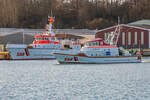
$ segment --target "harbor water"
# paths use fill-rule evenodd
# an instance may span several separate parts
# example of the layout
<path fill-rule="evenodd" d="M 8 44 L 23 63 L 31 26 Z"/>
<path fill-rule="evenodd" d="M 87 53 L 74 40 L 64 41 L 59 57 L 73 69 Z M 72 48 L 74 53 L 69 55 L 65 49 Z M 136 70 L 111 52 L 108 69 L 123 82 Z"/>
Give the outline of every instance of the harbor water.
<path fill-rule="evenodd" d="M 56 60 L 41 60 L 19 61 L 0 61 L 0 100 L 150 100 L 150 58 L 144 58 L 144 63 L 132 63 L 110 64 L 69 64 L 71 65 L 65 64 L 58 64 Z"/>

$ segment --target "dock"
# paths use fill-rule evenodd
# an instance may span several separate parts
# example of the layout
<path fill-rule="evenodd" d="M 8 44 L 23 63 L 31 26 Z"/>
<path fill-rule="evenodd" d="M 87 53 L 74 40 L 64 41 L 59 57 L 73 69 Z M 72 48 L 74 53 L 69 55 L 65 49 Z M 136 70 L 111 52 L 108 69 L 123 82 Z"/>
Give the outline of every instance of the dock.
<path fill-rule="evenodd" d="M 11 57 L 8 51 L 6 51 L 5 46 L 1 44 L 0 47 L 0 60 L 10 60 L 11 58 Z"/>
<path fill-rule="evenodd" d="M 9 54 L 9 52 L 0 52 L 0 60 L 10 60 L 11 58 Z"/>
<path fill-rule="evenodd" d="M 143 56 L 150 56 L 150 49 L 144 49 L 143 52 Z"/>

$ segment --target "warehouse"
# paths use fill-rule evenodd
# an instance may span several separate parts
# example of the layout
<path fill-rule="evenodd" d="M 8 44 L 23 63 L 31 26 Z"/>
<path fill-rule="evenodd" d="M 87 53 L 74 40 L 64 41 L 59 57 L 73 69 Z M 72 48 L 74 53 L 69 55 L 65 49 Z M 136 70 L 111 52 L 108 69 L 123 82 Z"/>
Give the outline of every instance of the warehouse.
<path fill-rule="evenodd" d="M 132 22 L 134 23 L 125 24 L 121 24 L 120 27 L 120 34 L 119 36 L 117 45 L 119 46 L 123 46 L 125 48 L 150 48 L 150 20 L 139 20 L 141 21 Z M 103 38 L 105 41 L 107 38 L 109 33 L 110 35 L 113 31 L 114 33 L 117 26 L 113 26 L 105 29 L 100 30 L 96 33 L 95 38 Z"/>

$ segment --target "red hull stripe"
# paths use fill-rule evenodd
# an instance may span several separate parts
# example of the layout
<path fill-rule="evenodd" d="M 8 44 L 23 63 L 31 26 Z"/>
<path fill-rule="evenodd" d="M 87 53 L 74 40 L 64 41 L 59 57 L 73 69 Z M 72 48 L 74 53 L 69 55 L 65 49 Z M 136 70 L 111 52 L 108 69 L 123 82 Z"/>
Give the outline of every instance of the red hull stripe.
<path fill-rule="evenodd" d="M 26 56 L 30 56 L 29 52 L 27 48 L 25 48 L 25 50 Z"/>

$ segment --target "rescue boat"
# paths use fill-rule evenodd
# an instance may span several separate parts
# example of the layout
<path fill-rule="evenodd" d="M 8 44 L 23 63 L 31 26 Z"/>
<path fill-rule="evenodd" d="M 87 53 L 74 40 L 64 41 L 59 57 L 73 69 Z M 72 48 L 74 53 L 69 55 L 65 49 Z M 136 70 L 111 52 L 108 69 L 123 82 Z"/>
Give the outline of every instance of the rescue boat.
<path fill-rule="evenodd" d="M 55 59 L 55 58 L 52 54 L 52 52 L 56 50 L 60 50 L 61 48 L 61 44 L 57 39 L 55 34 L 52 30 L 52 24 L 54 21 L 54 17 L 49 17 L 49 21 L 48 28 L 45 32 L 39 35 L 34 36 L 35 39 L 34 39 L 33 43 L 29 45 L 23 44 L 8 44 L 6 47 L 6 48 L 9 52 L 10 55 L 13 60 L 33 60 L 40 59 L 38 60 L 45 59 Z"/>
<path fill-rule="evenodd" d="M 123 48 L 117 46 L 118 36 L 119 38 L 119 32 L 121 31 L 117 31 L 120 29 L 118 25 L 116 32 L 115 32 L 108 37 L 109 38 L 104 41 L 103 39 L 99 38 L 91 41 L 87 41 L 83 47 L 79 50 L 59 50 L 54 52 L 53 54 L 56 58 L 59 63 L 83 63 L 87 64 L 92 63 L 137 63 L 141 62 L 141 55 L 133 55 Z"/>

